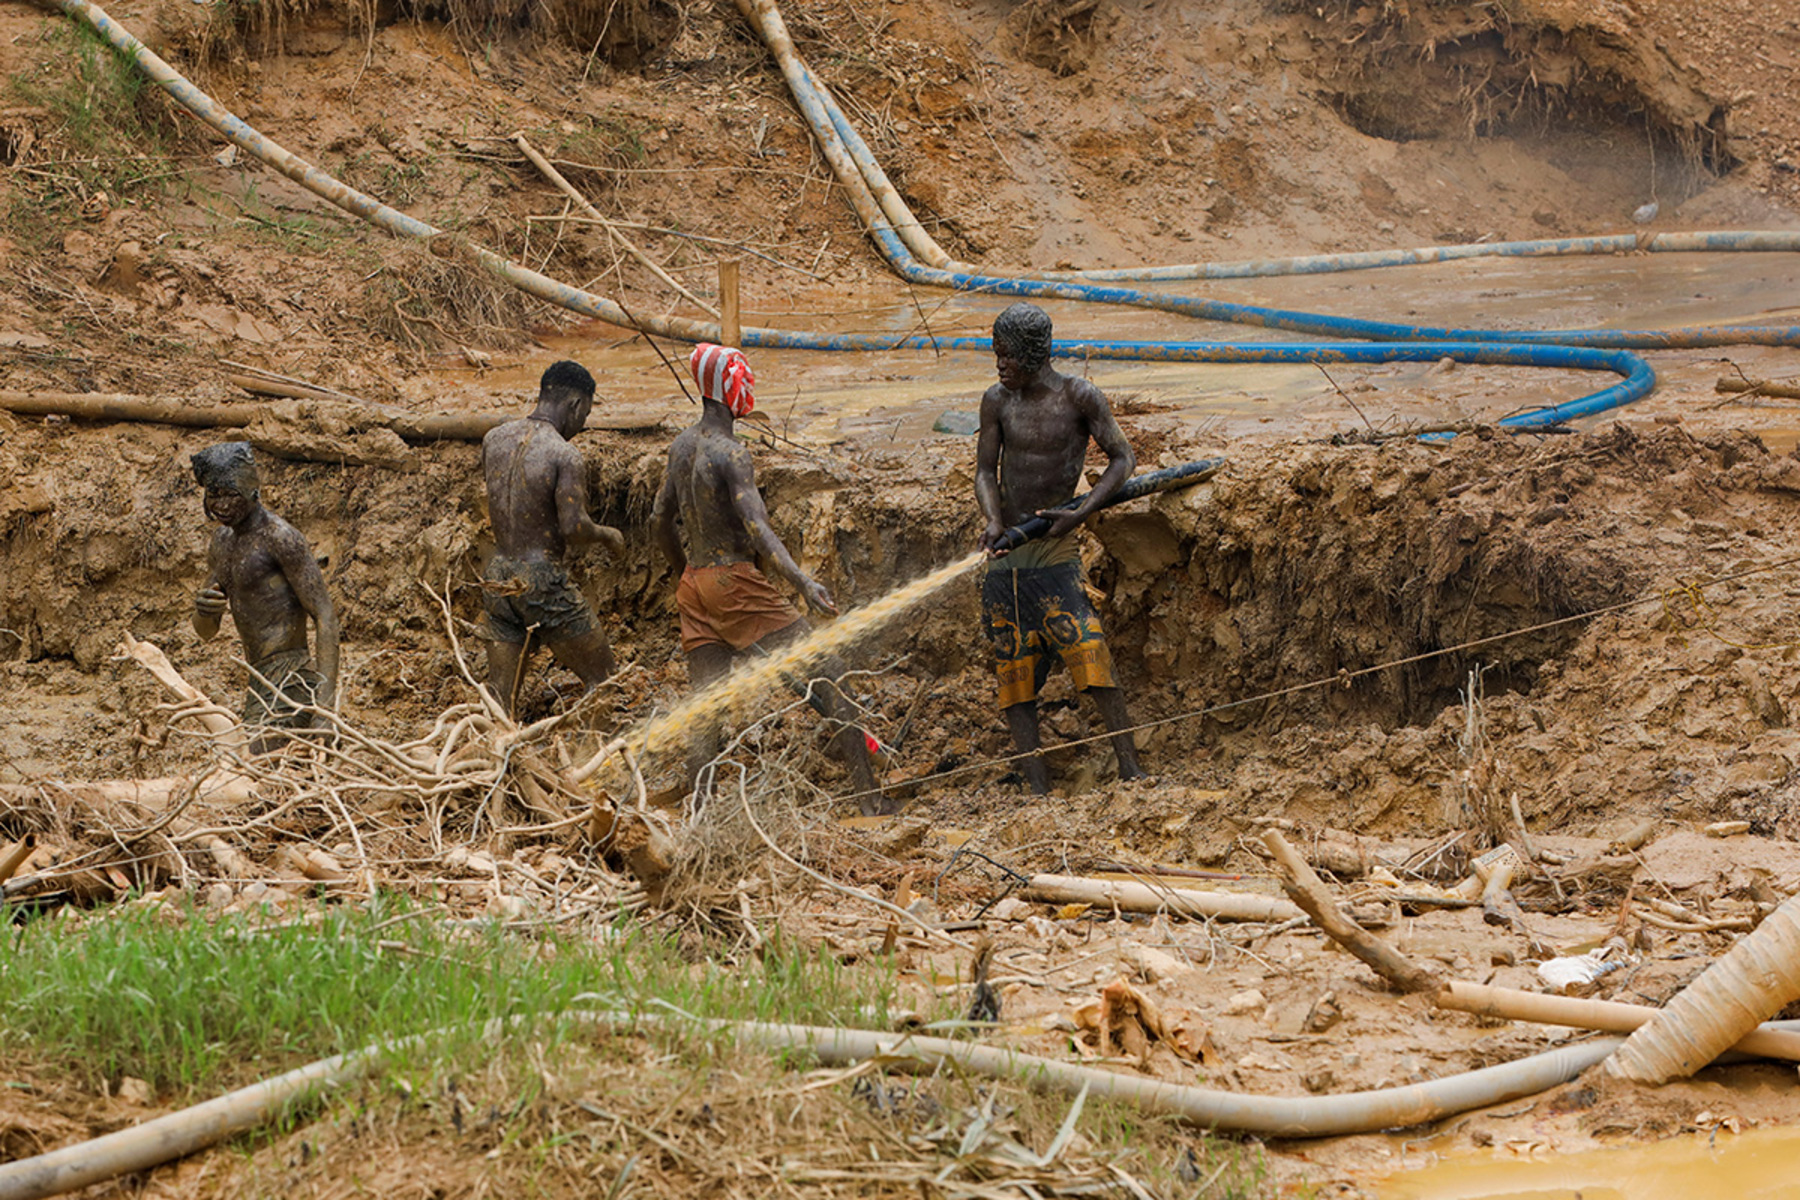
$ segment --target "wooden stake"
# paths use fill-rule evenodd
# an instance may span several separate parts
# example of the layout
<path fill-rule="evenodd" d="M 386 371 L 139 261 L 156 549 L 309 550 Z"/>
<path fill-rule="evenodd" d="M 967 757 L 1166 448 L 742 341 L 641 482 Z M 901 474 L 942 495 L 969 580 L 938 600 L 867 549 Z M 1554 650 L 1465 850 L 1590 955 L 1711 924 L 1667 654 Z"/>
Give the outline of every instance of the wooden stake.
<path fill-rule="evenodd" d="M 740 259 L 723 259 L 718 263 L 720 302 L 719 315 L 723 344 L 735 348 L 741 348 L 742 333 L 740 314 Z"/>
<path fill-rule="evenodd" d="M 1442 984 L 1435 974 L 1412 963 L 1386 943 L 1370 934 L 1340 909 L 1326 887 L 1309 865 L 1278 831 L 1270 829 L 1262 836 L 1282 872 L 1282 885 L 1289 898 L 1326 934 L 1399 990 L 1410 993 L 1437 992 Z"/>

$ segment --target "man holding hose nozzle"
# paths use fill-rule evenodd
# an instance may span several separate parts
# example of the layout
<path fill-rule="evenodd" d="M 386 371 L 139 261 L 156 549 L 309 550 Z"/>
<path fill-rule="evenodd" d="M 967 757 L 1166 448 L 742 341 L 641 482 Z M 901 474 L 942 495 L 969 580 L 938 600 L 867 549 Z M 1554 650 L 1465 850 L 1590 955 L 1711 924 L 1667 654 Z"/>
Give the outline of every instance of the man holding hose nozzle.
<path fill-rule="evenodd" d="M 997 382 L 981 399 L 975 494 L 986 523 L 979 545 L 991 555 L 983 585 L 983 621 L 996 651 L 1000 698 L 1027 782 L 1038 795 L 1049 793 L 1049 771 L 1040 751 L 1037 696 L 1058 657 L 1067 666 L 1077 688 L 1092 696 L 1112 737 L 1121 781 L 1144 777 L 1129 729 L 1131 724 L 1098 617 L 1086 596 L 1074 531 L 1118 490 L 1135 469 L 1135 457 L 1102 392 L 1087 381 L 1062 375 L 1051 366 L 1052 322 L 1035 304 L 1015 303 L 1002 312 L 992 326 Z M 1081 481 L 1090 438 L 1107 454 L 1108 464 L 1103 476 L 1077 506 L 1069 507 Z M 1006 533 L 1036 515 L 1051 521 L 1044 536 L 1018 546 Z"/>

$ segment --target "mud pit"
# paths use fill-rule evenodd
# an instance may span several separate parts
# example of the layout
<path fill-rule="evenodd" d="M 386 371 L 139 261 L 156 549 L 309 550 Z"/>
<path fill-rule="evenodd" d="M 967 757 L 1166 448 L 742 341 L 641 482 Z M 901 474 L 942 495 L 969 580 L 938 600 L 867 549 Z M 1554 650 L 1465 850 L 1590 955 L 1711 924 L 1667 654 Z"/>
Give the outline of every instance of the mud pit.
<path fill-rule="evenodd" d="M 1294 1095 L 1393 1085 L 1523 1056 L 1560 1036 L 1535 1025 L 1492 1026 L 1394 995 L 1319 938 L 1007 903 L 1008 874 L 1167 864 L 1243 877 L 1220 886 L 1274 890 L 1255 836 L 1271 820 L 1338 870 L 1360 906 L 1384 906 L 1371 854 L 1408 886 L 1455 883 L 1519 809 L 1542 862 L 1515 889 L 1532 935 L 1566 952 L 1624 933 L 1634 959 L 1595 995 L 1661 1003 L 1733 936 L 1665 929 L 1645 895 L 1713 920 L 1753 919 L 1794 887 L 1800 827 L 1792 545 L 1800 475 L 1783 409 L 1713 398 L 1714 361 L 1662 354 L 1665 389 L 1639 408 L 1568 437 L 1334 446 L 1293 440 L 1353 419 L 1336 394 L 1302 421 L 1185 423 L 1088 368 L 1116 397 L 1145 467 L 1225 452 L 1231 465 L 1212 485 L 1104 514 L 1084 546 L 1156 781 L 1119 787 L 1093 743 L 1051 752 L 1060 795 L 1034 804 L 1001 779 L 1007 748 L 968 579 L 856 651 L 872 732 L 898 747 L 887 781 L 911 802 L 900 830 L 829 834 L 848 786 L 807 714 L 768 720 L 755 753 L 798 768 L 821 793 L 803 812 L 840 880 L 892 897 L 903 877 L 939 878 L 938 915 L 989 921 L 1005 986 L 1006 1045 L 1068 1058 L 1067 1023 L 1119 975 L 1205 1022 L 1214 1051 L 1198 1066 L 1159 1046 L 1128 1070 L 1248 1092 Z M 841 51 L 832 82 L 871 115 L 877 151 L 958 253 L 1092 265 L 1609 228 L 1650 197 L 1684 224 L 1791 224 L 1793 120 L 1724 84 L 1712 38 L 1617 45 L 1619 15 L 1540 24 L 1499 38 L 1487 28 L 1408 84 L 1439 98 L 1404 130 L 1376 122 L 1344 81 L 1378 78 L 1457 17 L 1426 5 L 1410 24 L 1348 14 L 1383 57 L 1309 51 L 1346 17 L 1336 9 L 1112 7 L 1034 50 L 979 40 L 998 7 L 914 5 L 879 10 L 820 4 L 789 11 L 808 52 Z M 41 177 L 10 173 L 9 249 L 30 265 L 1 294 L 8 387 L 236 398 L 214 360 L 244 359 L 410 409 L 515 409 L 547 351 L 521 348 L 526 323 L 559 354 L 619 354 L 620 420 L 583 436 L 600 520 L 641 531 L 681 407 L 650 353 L 610 330 L 569 328 L 345 226 L 279 181 L 219 167 L 209 147 L 176 140 L 169 160 L 205 185 L 183 197 L 96 200 L 99 180 L 43 197 Z M 251 38 L 215 40 L 214 85 L 270 129 L 443 216 L 453 211 L 577 280 L 603 270 L 637 294 L 654 286 L 589 235 L 525 224 L 554 207 L 490 161 L 511 127 L 547 134 L 613 213 L 753 244 L 788 265 L 746 260 L 755 304 L 829 326 L 913 326 L 813 167 L 802 130 L 744 36 L 690 11 L 675 38 L 583 69 L 555 42 L 506 40 L 490 66 L 429 20 L 360 28 L 327 7 L 292 25 L 286 54 Z M 124 630 L 159 643 L 193 682 L 234 708 L 243 670 L 187 629 L 205 541 L 184 461 L 207 437 L 153 426 L 88 426 L 1 417 L 0 785 L 172 775 L 201 761 L 191 740 L 167 736 L 157 688 L 111 656 Z M 412 736 L 466 696 L 432 595 L 449 583 L 458 632 L 473 646 L 485 528 L 472 447 L 438 443 L 387 467 L 271 461 L 264 490 L 320 554 L 345 626 L 344 711 L 383 737 Z M 780 533 L 836 596 L 859 605 L 967 550 L 973 445 L 882 420 L 854 429 L 823 419 L 756 453 Z M 1790 1068 L 1749 1064 L 1650 1093 L 1558 1092 L 1426 1131 L 1270 1147 L 1275 1176 L 1381 1192 L 1375 1177 L 1433 1154 L 1562 1150 L 1718 1126 L 1795 1123 Z M 620 730 L 670 707 L 684 691 L 667 571 L 638 535 L 623 565 L 580 564 L 631 674 L 606 722 Z M 1449 976 L 1536 987 L 1528 940 L 1469 911 L 1408 910 L 1391 902 L 1384 937 Z M 755 911 L 854 960 L 871 958 L 885 917 L 794 883 Z M 1550 53 L 1587 64 L 1564 87 L 1502 113 L 1492 92 L 1460 92 L 1471 63 L 1542 66 Z M 430 865 L 457 911 L 542 912 L 560 902 L 517 875 L 498 897 L 465 860 Z M 9 164 L 43 170 L 76 155 L 44 94 L 5 116 Z M 903 364 L 807 367 L 795 354 L 769 375 L 801 401 L 818 378 L 851 395 L 904 390 Z M 48 1142 L 112 1120 L 91 1097 L 60 1093 L 52 1112 L 4 1118 Z M 8 69 L 41 81 L 46 18 L 6 5 Z M 1048 743 L 1080 743 L 1098 729 L 1059 675 L 1044 704 Z M 967 964 L 916 944 L 899 959 L 919 1005 Z M 259 871 L 286 839 L 339 840 L 333 818 L 241 839 Z M 541 875 L 581 847 L 530 837 L 496 852 Z M 525 696 L 528 718 L 567 707 L 573 680 L 540 671 Z M 646 234 L 690 279 L 708 279 L 711 249 Z M 43 808 L 5 801 L 0 836 L 57 832 Z M 1472 370 L 1454 386 L 1492 413 L 1519 400 Z M 1792 351 L 1731 352 L 1757 375 L 1793 375 Z M 1482 284 L 1444 270 L 1445 303 L 1483 307 Z M 1761 23 L 1765 58 L 1793 57 L 1784 17 Z M 165 16 L 174 50 L 204 43 L 183 10 Z M 1394 389 L 1401 412 L 1444 383 L 1410 378 Z M 1651 819 L 1657 832 L 1633 855 L 1607 847 Z M 874 315 L 833 304 L 831 287 L 889 305 Z M 1326 996 L 1342 1016 L 1321 1033 L 1304 1027 Z M 1202 202 L 1169 192 L 1173 176 L 1205 179 Z M 505 121 L 468 116 L 507 90 Z M 313 903 L 279 887 L 269 904 L 288 913 Z M 230 1180 L 186 1179 L 192 1193 L 230 1194 Z M 1750 832 L 1714 840 L 1701 827 L 1733 819 Z M 1180 962 L 1160 978 L 1135 945 Z M 314 94 L 343 102 L 307 126 Z M 390 853 L 425 856 L 402 829 Z"/>

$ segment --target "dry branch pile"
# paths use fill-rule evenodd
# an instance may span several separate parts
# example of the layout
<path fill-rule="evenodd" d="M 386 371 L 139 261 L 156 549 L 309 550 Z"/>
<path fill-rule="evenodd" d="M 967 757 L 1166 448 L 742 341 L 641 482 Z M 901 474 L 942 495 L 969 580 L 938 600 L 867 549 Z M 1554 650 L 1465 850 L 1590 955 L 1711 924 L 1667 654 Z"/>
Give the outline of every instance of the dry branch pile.
<path fill-rule="evenodd" d="M 642 805 L 623 805 L 585 781 L 620 747 L 614 742 L 577 766 L 567 750 L 591 704 L 527 726 L 517 726 L 457 659 L 476 699 L 444 710 L 422 736 L 398 742 L 375 736 L 333 711 L 314 710 L 321 727 L 296 733 L 276 751 L 252 756 L 237 720 L 182 679 L 158 648 L 127 636 L 120 653 L 151 671 L 177 698 L 162 707 L 172 729 L 206 744 L 210 761 L 188 774 L 159 779 L 66 783 L 55 781 L 0 787 L 0 831 L 33 847 L 20 856 L 1 886 L 6 900 L 44 905 L 62 901 L 93 902 L 173 883 L 213 904 L 283 904 L 304 892 L 369 893 L 379 884 L 480 904 L 511 920 L 530 914 L 560 921 L 585 913 L 611 916 L 657 895 L 669 875 L 671 843 L 666 821 Z"/>

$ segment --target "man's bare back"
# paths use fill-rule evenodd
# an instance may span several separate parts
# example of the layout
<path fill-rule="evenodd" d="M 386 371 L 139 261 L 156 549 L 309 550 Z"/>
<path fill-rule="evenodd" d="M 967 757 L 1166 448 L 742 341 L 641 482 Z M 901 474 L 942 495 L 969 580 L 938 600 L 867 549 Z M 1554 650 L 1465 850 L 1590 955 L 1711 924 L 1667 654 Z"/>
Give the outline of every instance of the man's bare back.
<path fill-rule="evenodd" d="M 691 365 L 704 396 L 701 419 L 671 442 L 667 470 L 652 515 L 652 537 L 678 576 L 677 605 L 692 684 L 701 689 L 728 673 L 736 655 L 769 650 L 809 631 L 810 625 L 763 575 L 759 562 L 790 583 L 816 613 L 834 614 L 837 607 L 826 589 L 798 566 L 774 529 L 755 481 L 752 455 L 734 436 L 735 419 L 751 412 L 753 377 L 740 351 L 704 343 L 694 350 Z M 807 688 L 808 702 L 840 727 L 833 743 L 852 773 L 865 813 L 882 807 L 861 730 L 851 723 L 852 709 L 834 685 L 842 666 L 828 661 L 820 678 Z M 717 752 L 718 730 L 710 729 L 695 734 L 688 763 L 691 784 Z"/>
<path fill-rule="evenodd" d="M 512 712 L 532 645 L 550 645 L 558 662 L 575 671 L 589 691 L 613 673 L 614 661 L 606 635 L 565 568 L 571 553 L 602 544 L 617 558 L 623 551 L 623 536 L 615 529 L 597 524 L 589 514 L 585 460 L 568 440 L 582 429 L 593 405 L 593 377 L 576 363 L 564 361 L 552 365 L 541 378 L 538 405 L 530 415 L 494 428 L 483 438 L 481 462 L 496 550 L 484 569 L 484 602 L 490 620 L 489 685 Z"/>
<path fill-rule="evenodd" d="M 748 450 L 732 435 L 697 423 L 677 436 L 669 450 L 668 476 L 673 492 L 685 559 L 689 565 L 710 566 L 756 560 L 751 535 L 737 509 L 737 494 L 746 479 L 754 489 L 754 468 Z"/>

